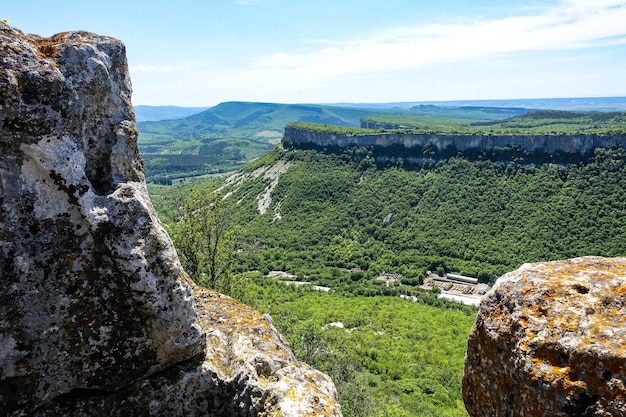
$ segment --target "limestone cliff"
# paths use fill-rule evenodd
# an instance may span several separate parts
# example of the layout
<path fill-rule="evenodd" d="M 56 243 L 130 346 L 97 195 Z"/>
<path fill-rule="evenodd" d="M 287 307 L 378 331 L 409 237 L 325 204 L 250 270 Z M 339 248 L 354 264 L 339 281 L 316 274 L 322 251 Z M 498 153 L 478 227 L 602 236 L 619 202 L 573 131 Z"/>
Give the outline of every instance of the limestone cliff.
<path fill-rule="evenodd" d="M 269 321 L 255 311 L 224 296 L 193 287 L 181 267 L 168 235 L 160 227 L 147 193 L 139 152 L 124 45 L 115 39 L 84 32 L 66 32 L 47 38 L 29 35 L 0 22 L 0 334 L 0 416 L 46 415 L 193 416 L 282 415 L 340 415 L 333 384 L 326 376 L 298 362 Z"/>
<path fill-rule="evenodd" d="M 386 132 L 352 135 L 335 134 L 292 126 L 286 126 L 283 142 L 289 147 L 343 148 L 353 146 L 374 148 L 378 157 L 408 160 L 414 159 L 419 163 L 425 160 L 434 160 L 444 157 L 454 156 L 458 153 L 477 154 L 482 152 L 491 153 L 516 153 L 537 156 L 548 160 L 569 158 L 593 154 L 594 148 L 626 147 L 626 135 L 611 135 L 580 134 L 564 135 L 493 135 L 471 134 L 447 134 Z"/>
<path fill-rule="evenodd" d="M 463 397 L 470 416 L 514 417 L 533 416 L 626 416 L 626 328 L 624 320 L 626 313 L 626 258 L 583 257 L 569 260 L 524 265 L 517 270 L 501 277 L 483 300 L 476 322 L 469 339 L 463 382 Z"/>

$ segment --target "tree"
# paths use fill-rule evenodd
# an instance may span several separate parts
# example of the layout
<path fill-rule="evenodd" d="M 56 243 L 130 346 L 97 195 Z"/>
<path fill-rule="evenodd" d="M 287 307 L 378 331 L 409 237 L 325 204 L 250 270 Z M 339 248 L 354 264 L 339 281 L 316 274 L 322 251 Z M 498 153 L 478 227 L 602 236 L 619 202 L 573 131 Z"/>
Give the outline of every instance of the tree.
<path fill-rule="evenodd" d="M 172 238 L 184 268 L 194 282 L 200 285 L 225 292 L 230 289 L 230 276 L 231 268 L 235 259 L 235 248 L 237 233 L 237 229 L 230 226 L 230 215 L 221 195 L 200 189 L 194 189 L 184 200 L 179 221 L 172 226 Z"/>

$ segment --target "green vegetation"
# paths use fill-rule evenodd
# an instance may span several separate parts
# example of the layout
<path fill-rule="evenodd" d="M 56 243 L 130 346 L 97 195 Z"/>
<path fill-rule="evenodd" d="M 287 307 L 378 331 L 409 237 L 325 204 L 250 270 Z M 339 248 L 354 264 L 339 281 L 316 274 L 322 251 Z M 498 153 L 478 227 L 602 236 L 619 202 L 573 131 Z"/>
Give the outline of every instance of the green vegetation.
<path fill-rule="evenodd" d="M 469 118 L 452 118 L 445 113 L 437 113 L 434 117 L 417 114 L 405 115 L 383 115 L 367 116 L 362 119 L 362 125 L 373 127 L 382 126 L 386 128 L 417 133 L 457 133 L 482 134 L 626 134 L 626 112 L 573 112 L 553 110 L 543 110 L 541 111 L 534 111 L 501 120 L 477 121 Z"/>
<path fill-rule="evenodd" d="M 147 174 L 147 180 L 153 183 L 169 185 L 175 180 L 209 174 L 229 172 L 240 168 L 243 164 L 268 151 L 274 145 L 249 139 L 233 138 L 221 138 L 193 139 L 177 141 L 146 134 L 140 137 L 140 147 Z"/>
<path fill-rule="evenodd" d="M 397 109 L 372 109 L 317 105 L 296 105 L 265 103 L 227 102 L 182 119 L 139 122 L 139 145 L 145 164 L 148 183 L 170 184 L 179 180 L 209 174 L 228 172 L 241 168 L 253 159 L 264 154 L 282 138 L 285 125 L 294 122 L 300 122 L 326 126 L 344 134 L 359 126 L 361 118 L 373 114 L 446 114 L 449 119 L 462 118 L 472 120 L 489 121 L 524 113 L 521 109 L 468 108 L 441 108 L 434 106 L 420 106 L 411 110 Z M 351 129 L 343 131 L 342 127 Z"/>
<path fill-rule="evenodd" d="M 626 149 L 596 149 L 592 156 L 568 165 L 497 161 L 484 157 L 470 159 L 459 154 L 410 170 L 401 164 L 377 161 L 372 148 L 352 147 L 325 152 L 301 149 L 286 151 L 276 147 L 238 172 L 229 182 L 216 181 L 200 185 L 150 186 L 154 204 L 175 238 L 184 263 L 202 250 L 193 250 L 187 257 L 182 236 L 199 236 L 211 226 L 197 221 L 216 223 L 215 212 L 229 213 L 225 233 L 238 236 L 235 261 L 230 271 L 236 279 L 226 289 L 230 294 L 270 315 L 299 358 L 328 373 L 336 383 L 345 416 L 466 416 L 459 392 L 467 337 L 477 309 L 439 299 L 435 292 L 419 288 L 426 271 L 456 272 L 490 282 L 524 263 L 589 255 L 626 256 Z M 578 115 L 549 112 L 516 117 L 499 123 L 525 125 L 523 129 L 546 128 L 549 120 L 569 120 L 568 129 L 577 124 Z M 603 118 L 587 112 L 586 127 L 596 116 L 597 130 L 620 123 L 621 114 L 608 114 Z M 296 276 L 288 279 L 310 283 L 296 287 L 266 276 L 271 271 L 285 271 Z M 198 281 L 207 284 L 209 265 L 201 262 L 188 268 Z M 383 272 L 403 275 L 400 282 L 389 285 L 375 278 Z M 312 291 L 313 284 L 331 288 L 328 293 Z M 400 299 L 400 295 L 414 295 L 416 303 Z M 259 212 L 259 200 L 264 197 L 267 211 Z M 483 124 L 475 129 L 491 129 L 499 124 Z M 218 188 L 225 198 L 210 193 Z"/>
<path fill-rule="evenodd" d="M 626 134 L 626 112 L 592 112 L 580 113 L 550 110 L 532 112 L 502 121 L 482 122 L 473 123 L 474 127 L 488 128 L 496 132 L 513 133 L 544 134 Z"/>
<path fill-rule="evenodd" d="M 301 122 L 295 122 L 289 124 L 284 127 L 288 128 L 291 127 L 296 128 L 319 132 L 348 136 L 354 136 L 358 135 L 376 133 L 380 131 L 372 129 L 353 127 L 340 126 L 332 125 L 320 124 Z"/>
<path fill-rule="evenodd" d="M 401 273 L 412 288 L 423 278 L 426 270 L 444 269 L 490 281 L 525 262 L 567 258 L 585 255 L 624 256 L 626 245 L 626 158 L 624 149 L 597 149 L 591 161 L 570 166 L 546 165 L 537 166 L 488 161 L 473 162 L 457 157 L 412 171 L 396 167 L 378 168 L 366 148 L 348 148 L 341 154 L 325 154 L 313 151 L 282 152 L 277 148 L 249 168 L 248 172 L 282 160 L 294 164 L 281 177 L 272 194 L 272 202 L 266 214 L 259 214 L 257 199 L 272 180 L 263 176 L 252 177 L 238 185 L 225 188 L 222 192 L 232 194 L 224 203 L 233 205 L 233 222 L 240 225 L 242 242 L 247 249 L 239 254 L 236 272 L 284 270 L 316 283 L 354 294 L 394 294 L 402 290 L 383 287 L 374 278 L 382 272 Z M 173 210 L 166 207 L 177 207 L 189 188 L 174 187 L 153 199 L 165 222 L 173 219 Z M 348 268 L 360 268 L 365 272 L 355 275 L 348 272 Z M 392 222 L 383 222 L 391 214 Z"/>
<path fill-rule="evenodd" d="M 379 168 L 365 148 L 348 148 L 341 154 L 325 154 L 313 151 L 272 152 L 272 158 L 294 164 L 281 177 L 272 194 L 270 209 L 263 215 L 258 213 L 257 198 L 272 180 L 262 176 L 251 178 L 236 187 L 225 188 L 222 192 L 232 192 L 229 202 L 239 202 L 233 220 L 242 226 L 242 238 L 252 250 L 241 252 L 237 268 L 238 272 L 284 270 L 316 283 L 358 294 L 379 294 L 390 289 L 380 287 L 373 278 L 384 271 L 402 274 L 408 282 L 418 283 L 427 270 L 434 270 L 438 267 L 490 281 L 526 262 L 594 255 L 618 256 L 626 251 L 626 151 L 622 149 L 597 149 L 591 161 L 570 166 L 546 165 L 537 166 L 488 161 L 473 162 L 458 157 L 413 171 L 395 167 Z M 348 268 L 361 268 L 364 272 L 361 278 L 348 272 Z M 273 163 L 269 156 L 263 162 Z M 391 222 L 383 221 L 391 214 Z"/>
<path fill-rule="evenodd" d="M 179 219 L 171 224 L 170 228 L 171 236 L 186 272 L 197 284 L 210 288 L 228 292 L 231 284 L 230 280 L 231 268 L 235 258 L 235 247 L 239 229 L 230 225 L 230 214 L 226 208 L 220 195 L 199 188 L 191 191 L 184 199 Z"/>
<path fill-rule="evenodd" d="M 530 110 L 522 108 L 500 107 L 461 106 L 418 105 L 405 110 L 395 109 L 395 112 L 386 112 L 363 117 L 362 120 L 369 121 L 386 121 L 395 124 L 404 124 L 403 121 L 411 121 L 412 118 L 419 118 L 425 120 L 445 120 L 452 121 L 456 120 L 469 121 L 489 121 L 505 119 L 527 113 Z M 400 121 L 400 123 L 395 123 L 395 121 Z"/>
<path fill-rule="evenodd" d="M 460 393 L 460 387 L 467 336 L 474 319 L 474 311 L 437 308 L 390 297 L 346 297 L 299 288 L 252 276 L 247 280 L 241 298 L 261 311 L 271 315 L 277 328 L 287 339 L 298 358 L 330 375 L 337 387 L 344 416 L 400 416 L 441 417 L 466 416 Z"/>

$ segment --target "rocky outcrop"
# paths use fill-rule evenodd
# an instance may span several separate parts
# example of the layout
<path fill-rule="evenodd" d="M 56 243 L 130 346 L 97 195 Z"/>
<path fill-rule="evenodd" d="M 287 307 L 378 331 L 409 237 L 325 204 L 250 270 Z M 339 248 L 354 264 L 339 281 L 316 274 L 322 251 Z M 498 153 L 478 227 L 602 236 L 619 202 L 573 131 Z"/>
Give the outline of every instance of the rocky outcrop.
<path fill-rule="evenodd" d="M 189 361 L 169 368 L 150 378 L 140 380 L 115 392 L 76 396 L 58 399 L 42 406 L 33 416 L 99 416 L 103 417 L 168 416 L 340 416 L 334 384 L 327 376 L 297 361 L 287 345 L 273 326 L 270 318 L 228 297 L 200 288 L 195 288 L 195 299 L 199 323 L 207 332 L 206 357 L 200 361 Z"/>
<path fill-rule="evenodd" d="M 193 287 L 186 277 L 169 238 L 159 224 L 147 192 L 139 152 L 124 45 L 115 39 L 84 32 L 66 32 L 47 38 L 26 34 L 0 22 L 0 337 L 0 416 L 45 415 L 193 416 L 250 415 L 340 415 L 333 384 L 327 377 L 298 362 L 268 319 L 226 297 Z"/>
<path fill-rule="evenodd" d="M 470 416 L 626 416 L 626 328 L 624 321 L 626 313 L 626 258 L 583 257 L 569 260 L 524 265 L 517 270 L 501 277 L 483 300 L 469 340 L 463 380 L 463 397 Z"/>
<path fill-rule="evenodd" d="M 385 132 L 353 135 L 344 135 L 292 126 L 286 126 L 283 141 L 287 147 L 345 148 L 352 146 L 371 147 L 378 150 L 378 154 L 383 156 L 407 159 L 413 158 L 421 160 L 426 159 L 454 156 L 458 153 L 478 153 L 482 152 L 500 154 L 515 151 L 533 155 L 545 155 L 553 158 L 591 155 L 596 148 L 626 147 L 626 135 L 611 135 L 581 134 L 563 135 L 559 134 L 547 135 L 512 135 L 454 134 Z M 400 155 L 393 155 L 399 151 L 402 150 Z"/>

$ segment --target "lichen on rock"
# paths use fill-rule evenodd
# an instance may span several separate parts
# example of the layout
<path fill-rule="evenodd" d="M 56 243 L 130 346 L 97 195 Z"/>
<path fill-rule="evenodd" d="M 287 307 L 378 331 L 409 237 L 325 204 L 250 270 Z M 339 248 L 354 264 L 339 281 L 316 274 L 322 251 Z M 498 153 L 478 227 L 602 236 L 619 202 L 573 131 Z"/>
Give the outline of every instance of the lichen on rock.
<path fill-rule="evenodd" d="M 296 417 L 341 416 L 334 385 L 329 377 L 298 361 L 273 325 L 271 319 L 229 297 L 196 286 L 194 291 L 199 324 L 207 331 L 206 353 L 204 359 L 186 361 L 167 369 L 153 377 L 141 380 L 117 392 L 70 398 L 50 402 L 41 407 L 33 416 L 72 416 L 77 414 L 91 416 L 205 416 L 291 416 Z"/>
<path fill-rule="evenodd" d="M 191 289 L 179 276 L 183 275 L 169 239 L 159 224 L 148 197 L 139 156 L 124 45 L 117 40 L 84 32 L 67 32 L 48 39 L 25 34 L 4 24 L 0 26 L 1 55 L 0 84 L 1 125 L 0 194 L 0 308 L 1 314 L 0 403 L 5 410 L 30 410 L 49 400 L 79 390 L 113 391 L 133 380 L 142 378 L 204 352 L 204 333 L 196 323 Z"/>
<path fill-rule="evenodd" d="M 463 397 L 470 416 L 611 416 L 626 415 L 626 266 L 626 258 L 583 257 L 568 260 L 523 265 L 517 270 L 502 276 L 482 301 L 479 313 L 469 339 L 463 382 Z"/>
<path fill-rule="evenodd" d="M 316 410 L 309 415 L 340 415 L 333 384 L 326 376 L 298 362 L 271 324 L 252 309 L 193 286 L 182 269 L 172 243 L 158 221 L 148 195 L 139 151 L 124 44 L 115 39 L 86 32 L 66 32 L 47 38 L 26 34 L 0 21 L 0 291 L 0 416 L 92 415 L 167 415 L 171 416 L 303 415 L 302 410 Z"/>

